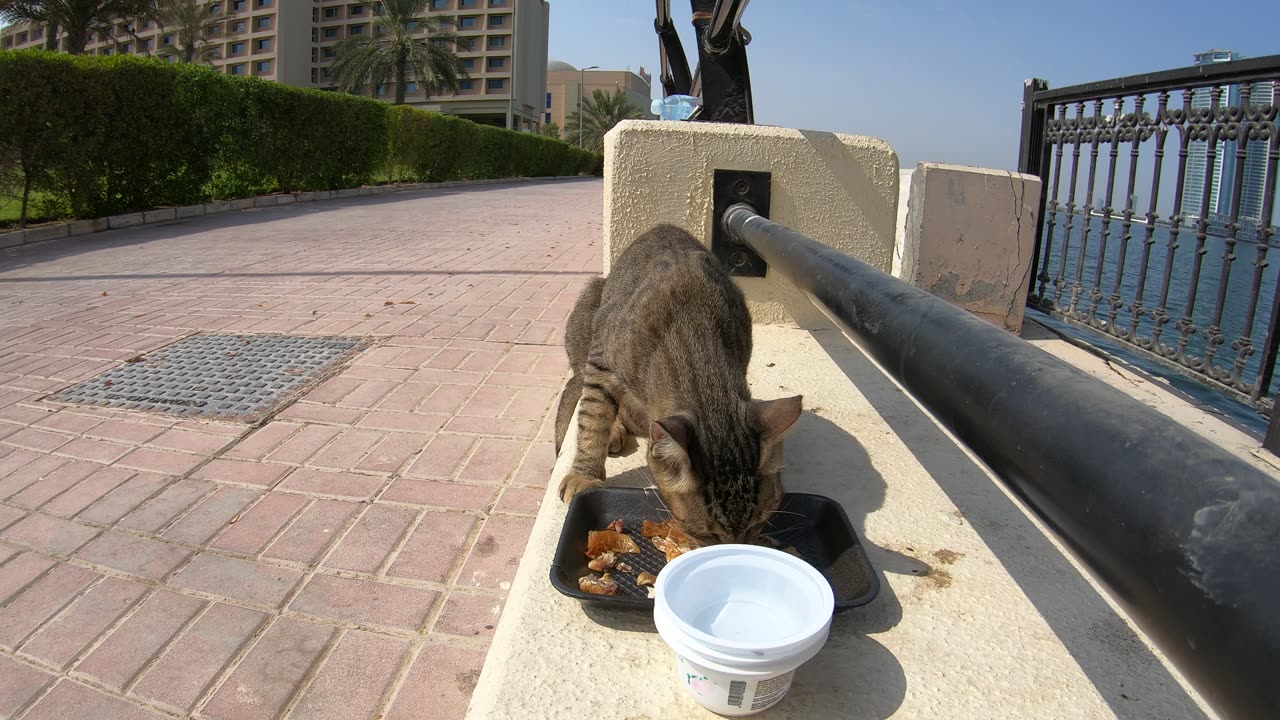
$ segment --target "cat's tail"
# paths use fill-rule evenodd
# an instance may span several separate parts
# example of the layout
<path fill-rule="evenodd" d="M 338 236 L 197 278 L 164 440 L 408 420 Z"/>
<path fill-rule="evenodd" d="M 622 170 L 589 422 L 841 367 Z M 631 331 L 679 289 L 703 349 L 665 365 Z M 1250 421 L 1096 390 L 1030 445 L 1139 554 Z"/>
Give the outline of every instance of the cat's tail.
<path fill-rule="evenodd" d="M 600 304 L 605 278 L 596 277 L 584 288 L 567 320 L 566 329 L 565 349 L 573 374 L 566 383 L 560 398 L 556 419 L 556 437 L 555 448 L 558 457 L 569 425 L 582 391 L 581 374 L 591 346 L 593 321 Z"/>

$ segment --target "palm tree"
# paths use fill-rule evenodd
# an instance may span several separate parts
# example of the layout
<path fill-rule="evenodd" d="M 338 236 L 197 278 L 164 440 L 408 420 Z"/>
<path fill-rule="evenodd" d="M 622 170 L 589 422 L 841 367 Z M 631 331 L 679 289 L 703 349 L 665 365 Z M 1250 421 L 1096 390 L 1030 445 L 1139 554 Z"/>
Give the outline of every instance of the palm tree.
<path fill-rule="evenodd" d="M 205 6 L 201 0 L 155 0 L 154 17 L 158 24 L 167 31 L 172 31 L 176 42 L 164 45 L 159 50 L 160 56 L 175 57 L 180 63 L 208 62 L 216 56 L 216 50 L 209 45 L 209 25 L 221 18 L 218 13 Z"/>
<path fill-rule="evenodd" d="M 600 89 L 594 90 L 591 97 L 583 100 L 582 119 L 577 111 L 572 112 L 566 120 L 565 135 L 571 142 L 579 137 L 581 125 L 582 147 L 597 152 L 602 152 L 604 135 L 622 120 L 641 118 L 645 115 L 643 109 L 631 101 L 623 90 L 616 88 L 612 94 Z"/>
<path fill-rule="evenodd" d="M 87 43 L 89 30 L 117 18 L 144 14 L 150 0 L 0 0 L 0 20 L 7 22 L 27 22 L 46 25 L 51 36 L 56 36 L 60 28 L 66 32 L 65 50 L 70 54 L 82 54 Z M 56 41 L 51 39 L 48 44 L 52 49 Z"/>
<path fill-rule="evenodd" d="M 331 72 L 340 90 L 355 94 L 365 85 L 371 85 L 376 96 L 379 87 L 390 81 L 395 83 L 395 104 L 404 104 L 407 82 L 411 77 L 421 83 L 425 89 L 438 88 L 456 92 L 460 81 L 467 77 L 455 52 L 457 37 L 454 33 L 442 31 L 439 19 L 423 15 L 429 0 L 385 0 L 373 7 L 376 17 L 373 36 L 351 36 L 338 45 Z"/>

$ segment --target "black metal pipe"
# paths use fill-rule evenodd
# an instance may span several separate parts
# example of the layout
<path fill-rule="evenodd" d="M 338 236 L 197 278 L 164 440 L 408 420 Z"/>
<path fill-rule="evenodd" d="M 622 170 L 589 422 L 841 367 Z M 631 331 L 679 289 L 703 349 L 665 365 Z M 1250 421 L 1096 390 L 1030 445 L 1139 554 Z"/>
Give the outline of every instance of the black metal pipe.
<path fill-rule="evenodd" d="M 659 79 L 663 86 L 664 97 L 675 95 L 689 95 L 692 87 L 692 77 L 686 56 L 670 12 L 670 0 L 656 0 L 656 10 L 655 29 L 659 38 L 660 64 Z"/>
<path fill-rule="evenodd" d="M 1276 718 L 1280 712 L 1280 685 L 1274 677 L 1280 662 L 1280 483 L 1161 414 L 1024 341 L 940 299 L 758 215 L 746 204 L 729 207 L 722 219 L 725 230 L 760 253 L 772 272 L 780 272 L 842 323 L 849 335 L 974 451 L 1078 552 L 1217 711 L 1232 718 Z"/>

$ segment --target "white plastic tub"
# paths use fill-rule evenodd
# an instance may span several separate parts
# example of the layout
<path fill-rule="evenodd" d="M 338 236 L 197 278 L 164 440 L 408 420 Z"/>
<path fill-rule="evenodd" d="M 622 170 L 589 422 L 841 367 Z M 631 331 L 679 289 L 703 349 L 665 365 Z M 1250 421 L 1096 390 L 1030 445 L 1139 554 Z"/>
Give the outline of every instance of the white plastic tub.
<path fill-rule="evenodd" d="M 748 716 L 778 704 L 789 690 L 795 669 L 816 655 L 827 639 L 835 600 L 828 581 L 807 562 L 780 551 L 750 545 L 718 545 L 692 551 L 675 559 L 662 570 L 656 582 L 654 618 L 659 634 L 676 654 L 676 681 L 698 702 L 719 715 Z"/>

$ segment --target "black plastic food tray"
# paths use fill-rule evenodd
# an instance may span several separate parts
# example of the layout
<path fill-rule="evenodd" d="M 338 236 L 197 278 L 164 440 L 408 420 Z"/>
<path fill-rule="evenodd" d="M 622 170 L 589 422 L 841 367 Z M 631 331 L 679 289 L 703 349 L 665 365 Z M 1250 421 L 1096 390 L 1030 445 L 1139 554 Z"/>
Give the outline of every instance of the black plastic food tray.
<path fill-rule="evenodd" d="M 604 488 L 587 491 L 576 496 L 569 507 L 550 571 L 551 584 L 561 593 L 592 605 L 622 609 L 652 609 L 654 600 L 647 598 L 647 588 L 635 586 L 635 575 L 641 571 L 657 574 L 666 563 L 665 557 L 641 532 L 643 520 L 661 521 L 669 516 L 655 490 L 630 488 Z M 832 499 L 815 494 L 787 493 L 766 531 L 782 548 L 791 547 L 826 577 L 834 591 L 836 612 L 867 604 L 878 594 L 879 580 L 842 506 Z M 634 573 L 611 572 L 620 589 L 620 595 L 595 595 L 579 589 L 578 579 L 590 572 L 585 554 L 588 532 L 606 528 L 611 521 L 621 518 L 626 530 L 641 548 L 641 553 L 620 555 L 619 559 L 634 568 Z"/>

